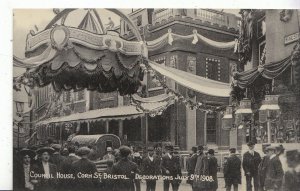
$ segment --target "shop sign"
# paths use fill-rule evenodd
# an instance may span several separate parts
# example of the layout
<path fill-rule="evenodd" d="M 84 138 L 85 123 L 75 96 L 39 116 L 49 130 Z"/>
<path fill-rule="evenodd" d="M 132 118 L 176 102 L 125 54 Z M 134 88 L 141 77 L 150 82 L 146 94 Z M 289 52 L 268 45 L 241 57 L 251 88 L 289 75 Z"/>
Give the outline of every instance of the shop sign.
<path fill-rule="evenodd" d="M 300 35 L 298 31 L 297 33 L 292 34 L 287 36 L 285 36 L 284 41 L 285 45 L 292 43 L 298 40 L 299 40 Z"/>

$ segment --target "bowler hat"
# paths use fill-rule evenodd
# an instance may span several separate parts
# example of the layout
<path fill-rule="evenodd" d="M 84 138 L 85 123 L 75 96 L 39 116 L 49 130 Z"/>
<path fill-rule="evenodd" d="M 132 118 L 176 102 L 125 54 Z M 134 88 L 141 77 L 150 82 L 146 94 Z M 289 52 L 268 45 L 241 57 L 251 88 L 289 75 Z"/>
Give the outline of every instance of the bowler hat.
<path fill-rule="evenodd" d="M 236 148 L 231 148 L 229 149 L 230 153 L 236 153 Z"/>
<path fill-rule="evenodd" d="M 61 145 L 59 144 L 52 144 L 51 147 L 57 151 L 59 151 L 61 149 Z"/>
<path fill-rule="evenodd" d="M 47 153 L 52 154 L 56 151 L 52 148 L 50 147 L 43 147 L 39 149 L 36 151 L 38 154 L 43 154 L 45 152 L 49 152 Z"/>
<path fill-rule="evenodd" d="M 204 147 L 202 145 L 198 145 L 198 150 L 204 150 Z"/>
<path fill-rule="evenodd" d="M 194 152 L 198 151 L 197 150 L 197 147 L 195 146 L 194 146 L 190 149 Z"/>
<path fill-rule="evenodd" d="M 81 156 L 86 155 L 88 155 L 90 153 L 90 149 L 87 147 L 82 147 L 77 150 L 77 155 Z"/>
<path fill-rule="evenodd" d="M 208 154 L 214 155 L 215 151 L 213 149 L 209 149 L 208 152 Z"/>
<path fill-rule="evenodd" d="M 254 146 L 256 144 L 254 142 L 250 141 L 246 144 L 249 146 Z"/>
<path fill-rule="evenodd" d="M 120 151 L 120 155 L 123 157 L 127 157 L 131 152 L 131 149 L 127 146 L 123 146 L 125 145 L 121 146 L 119 149 Z"/>
<path fill-rule="evenodd" d="M 24 157 L 25 156 L 27 155 L 31 158 L 35 157 L 36 153 L 33 151 L 29 149 L 25 148 L 23 148 L 20 152 L 19 150 L 19 154 Z"/>

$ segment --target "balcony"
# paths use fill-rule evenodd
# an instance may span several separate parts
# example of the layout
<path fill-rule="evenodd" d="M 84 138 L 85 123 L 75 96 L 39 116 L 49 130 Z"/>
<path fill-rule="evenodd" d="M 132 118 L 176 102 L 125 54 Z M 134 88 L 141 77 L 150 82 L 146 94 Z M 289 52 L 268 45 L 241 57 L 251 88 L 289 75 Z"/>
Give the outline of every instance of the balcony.
<path fill-rule="evenodd" d="M 202 23 L 207 23 L 211 25 L 217 25 L 220 27 L 233 28 L 237 30 L 238 28 L 238 17 L 232 14 L 226 13 L 220 11 L 209 9 L 158 9 L 153 12 L 152 22 L 153 20 L 153 25 L 159 24 L 163 24 L 163 23 L 168 21 L 171 17 L 175 18 L 175 16 L 188 19 L 202 21 Z"/>

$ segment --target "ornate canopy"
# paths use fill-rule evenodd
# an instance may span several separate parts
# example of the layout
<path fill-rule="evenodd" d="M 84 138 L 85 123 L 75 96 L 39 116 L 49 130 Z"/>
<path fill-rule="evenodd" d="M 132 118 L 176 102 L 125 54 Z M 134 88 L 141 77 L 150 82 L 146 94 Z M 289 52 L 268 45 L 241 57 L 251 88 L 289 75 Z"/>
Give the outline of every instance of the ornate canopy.
<path fill-rule="evenodd" d="M 135 93 L 140 85 L 143 77 L 143 72 L 140 66 L 147 54 L 147 50 L 142 41 L 127 41 L 121 38 L 116 31 L 106 31 L 103 26 L 97 11 L 89 9 L 83 19 L 77 27 L 71 26 L 66 26 L 64 23 L 70 12 L 74 9 L 60 11 L 43 31 L 36 34 L 32 32 L 28 34 L 26 42 L 25 59 L 14 57 L 14 66 L 27 68 L 27 72 L 15 80 L 16 82 L 23 83 L 32 87 L 41 87 L 52 84 L 55 91 L 59 92 L 63 90 L 73 90 L 77 91 L 86 88 L 89 90 L 96 90 L 100 92 L 109 92 L 117 90 L 123 95 Z M 61 19 L 61 23 L 56 23 Z"/>

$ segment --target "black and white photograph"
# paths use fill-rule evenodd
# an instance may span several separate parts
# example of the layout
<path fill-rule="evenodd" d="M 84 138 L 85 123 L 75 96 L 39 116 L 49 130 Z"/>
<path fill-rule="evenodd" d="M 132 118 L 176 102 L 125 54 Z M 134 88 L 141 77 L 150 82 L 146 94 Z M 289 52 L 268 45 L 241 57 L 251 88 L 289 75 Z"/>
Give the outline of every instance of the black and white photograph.
<path fill-rule="evenodd" d="M 300 9 L 220 9 L 194 7 L 189 8 L 12 8 L 12 30 L 13 36 L 11 61 L 13 65 L 12 102 L 13 111 L 12 126 L 12 189 L 18 191 L 223 191 L 300 191 Z"/>

